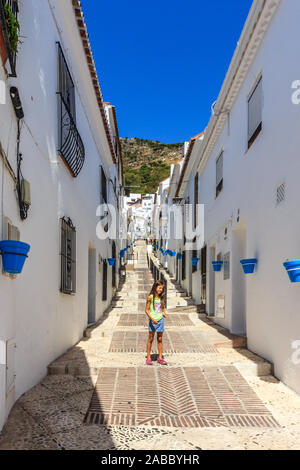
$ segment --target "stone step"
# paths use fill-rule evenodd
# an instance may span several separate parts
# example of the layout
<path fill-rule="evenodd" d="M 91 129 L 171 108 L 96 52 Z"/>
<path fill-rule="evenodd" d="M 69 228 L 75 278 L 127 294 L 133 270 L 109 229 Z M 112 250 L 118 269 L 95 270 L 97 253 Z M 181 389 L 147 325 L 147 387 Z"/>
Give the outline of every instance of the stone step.
<path fill-rule="evenodd" d="M 95 377 L 99 375 L 99 373 L 103 367 L 101 366 L 94 366 L 87 364 L 83 364 L 77 363 L 72 361 L 72 363 L 57 362 L 49 365 L 48 368 L 48 375 L 69 375 L 75 377 Z M 250 358 L 249 362 L 238 362 L 231 364 L 239 370 L 242 375 L 249 376 L 253 376 L 260 377 L 269 376 L 273 374 L 273 365 L 268 362 L 263 360 L 259 361 L 253 361 L 252 362 Z M 174 366 L 168 366 L 168 370 L 173 367 L 177 368 L 178 365 Z M 202 365 L 205 367 L 205 364 Z"/>
<path fill-rule="evenodd" d="M 188 306 L 190 305 L 190 301 L 185 299 L 185 298 L 176 297 L 172 298 L 173 297 L 169 298 L 168 296 L 167 304 L 168 302 L 168 306 L 177 306 L 175 305 L 182 306 Z"/>
<path fill-rule="evenodd" d="M 177 307 L 173 307 L 166 309 L 169 311 L 173 313 L 181 313 L 181 312 L 186 313 L 196 313 L 201 314 L 200 318 L 207 318 L 207 315 L 203 313 L 202 315 L 202 312 L 200 308 L 202 306 L 198 305 L 197 305 L 193 304 L 195 305 L 190 305 Z"/>

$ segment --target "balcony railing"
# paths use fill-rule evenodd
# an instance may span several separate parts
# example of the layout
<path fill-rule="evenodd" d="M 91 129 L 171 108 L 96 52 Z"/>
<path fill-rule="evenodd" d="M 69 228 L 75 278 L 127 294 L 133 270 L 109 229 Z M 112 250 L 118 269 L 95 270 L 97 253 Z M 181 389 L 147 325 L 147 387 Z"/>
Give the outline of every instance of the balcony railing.
<path fill-rule="evenodd" d="M 73 118 L 65 101 L 61 93 L 58 93 L 59 105 L 59 117 L 60 121 L 59 126 L 59 151 L 62 158 L 68 167 L 73 177 L 77 177 L 83 166 L 85 158 L 85 148 Z"/>
<path fill-rule="evenodd" d="M 8 76 L 16 77 L 16 57 L 17 55 L 16 46 L 13 47 L 11 37 L 10 39 L 9 29 L 7 24 L 7 20 L 6 7 L 10 7 L 11 11 L 14 16 L 17 22 L 19 9 L 17 0 L 0 0 L 0 24 L 7 53 L 10 66 L 11 72 Z"/>

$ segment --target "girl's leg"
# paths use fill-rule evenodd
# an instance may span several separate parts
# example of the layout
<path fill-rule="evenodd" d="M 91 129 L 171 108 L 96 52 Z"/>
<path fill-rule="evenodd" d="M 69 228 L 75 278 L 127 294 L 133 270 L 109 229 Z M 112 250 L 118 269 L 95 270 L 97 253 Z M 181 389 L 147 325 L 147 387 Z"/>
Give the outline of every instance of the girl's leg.
<path fill-rule="evenodd" d="M 164 333 L 160 332 L 158 333 L 157 334 L 157 341 L 158 347 L 159 359 L 162 359 L 163 351 L 163 346 L 162 342 L 163 334 Z"/>
<path fill-rule="evenodd" d="M 149 334 L 147 344 L 147 359 L 151 359 L 151 351 L 152 345 L 154 338 L 155 333 L 149 332 Z"/>

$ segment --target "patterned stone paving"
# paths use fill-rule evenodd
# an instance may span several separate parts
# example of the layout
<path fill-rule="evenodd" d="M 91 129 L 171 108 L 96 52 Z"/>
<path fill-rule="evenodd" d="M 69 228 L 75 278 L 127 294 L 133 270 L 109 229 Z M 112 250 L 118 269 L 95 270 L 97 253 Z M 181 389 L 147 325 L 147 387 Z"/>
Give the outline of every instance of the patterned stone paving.
<path fill-rule="evenodd" d="M 235 367 L 218 367 L 201 368 L 197 367 L 157 368 L 104 368 L 100 371 L 89 409 L 85 418 L 86 424 L 109 425 L 187 427 L 195 428 L 200 427 L 279 427 L 277 422 Z"/>
<path fill-rule="evenodd" d="M 163 349 L 165 354 L 174 353 L 213 353 L 218 354 L 218 351 L 212 344 L 208 343 L 202 332 L 198 331 L 183 331 L 179 332 L 175 331 L 169 331 L 164 333 L 163 342 Z M 148 336 L 148 332 L 124 331 L 115 331 L 113 334 L 109 351 L 110 352 L 118 353 L 123 352 L 130 352 L 132 353 L 137 352 L 144 353 Z M 154 340 L 152 350 L 152 352 L 157 352 L 156 340 Z"/>
<path fill-rule="evenodd" d="M 121 314 L 121 316 L 117 326 L 124 327 L 136 326 L 140 326 L 147 327 L 149 322 L 149 318 L 145 315 L 133 314 Z M 176 314 L 168 315 L 168 316 L 165 322 L 166 327 L 171 326 L 169 327 L 182 326 L 194 326 L 194 324 L 188 315 L 183 314 L 183 315 Z"/>
<path fill-rule="evenodd" d="M 224 329 L 218 329 L 205 320 L 198 318 L 196 313 L 179 308 L 168 313 L 163 345 L 170 366 L 161 366 L 156 362 L 150 367 L 145 365 L 145 351 L 147 319 L 145 315 L 145 301 L 153 282 L 146 265 L 145 244 L 139 242 L 137 248 L 139 261 L 134 271 L 127 271 L 126 280 L 120 287 L 112 309 L 93 329 L 91 337 L 86 337 L 65 354 L 52 363 L 49 369 L 50 375 L 20 398 L 12 409 L 7 423 L 0 436 L 0 449 L 51 449 L 86 450 L 139 449 L 148 450 L 251 449 L 300 449 L 300 398 L 270 375 L 270 365 L 244 348 L 244 339 L 230 336 Z M 173 287 L 169 289 L 170 306 L 177 305 L 181 289 L 176 293 Z M 238 349 L 231 349 L 233 341 Z"/>

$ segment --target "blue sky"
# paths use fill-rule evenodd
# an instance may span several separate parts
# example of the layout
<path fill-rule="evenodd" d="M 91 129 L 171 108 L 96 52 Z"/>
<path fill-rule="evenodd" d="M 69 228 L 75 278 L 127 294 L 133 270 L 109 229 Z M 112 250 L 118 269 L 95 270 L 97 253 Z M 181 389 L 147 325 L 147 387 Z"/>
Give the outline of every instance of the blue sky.
<path fill-rule="evenodd" d="M 167 143 L 182 142 L 204 130 L 209 120 L 211 105 L 217 98 L 241 32 L 253 0 L 154 0 L 150 2 L 117 0 L 113 1 L 81 0 L 86 20 L 104 99 L 116 106 L 120 136 L 136 137 L 161 141 Z"/>

